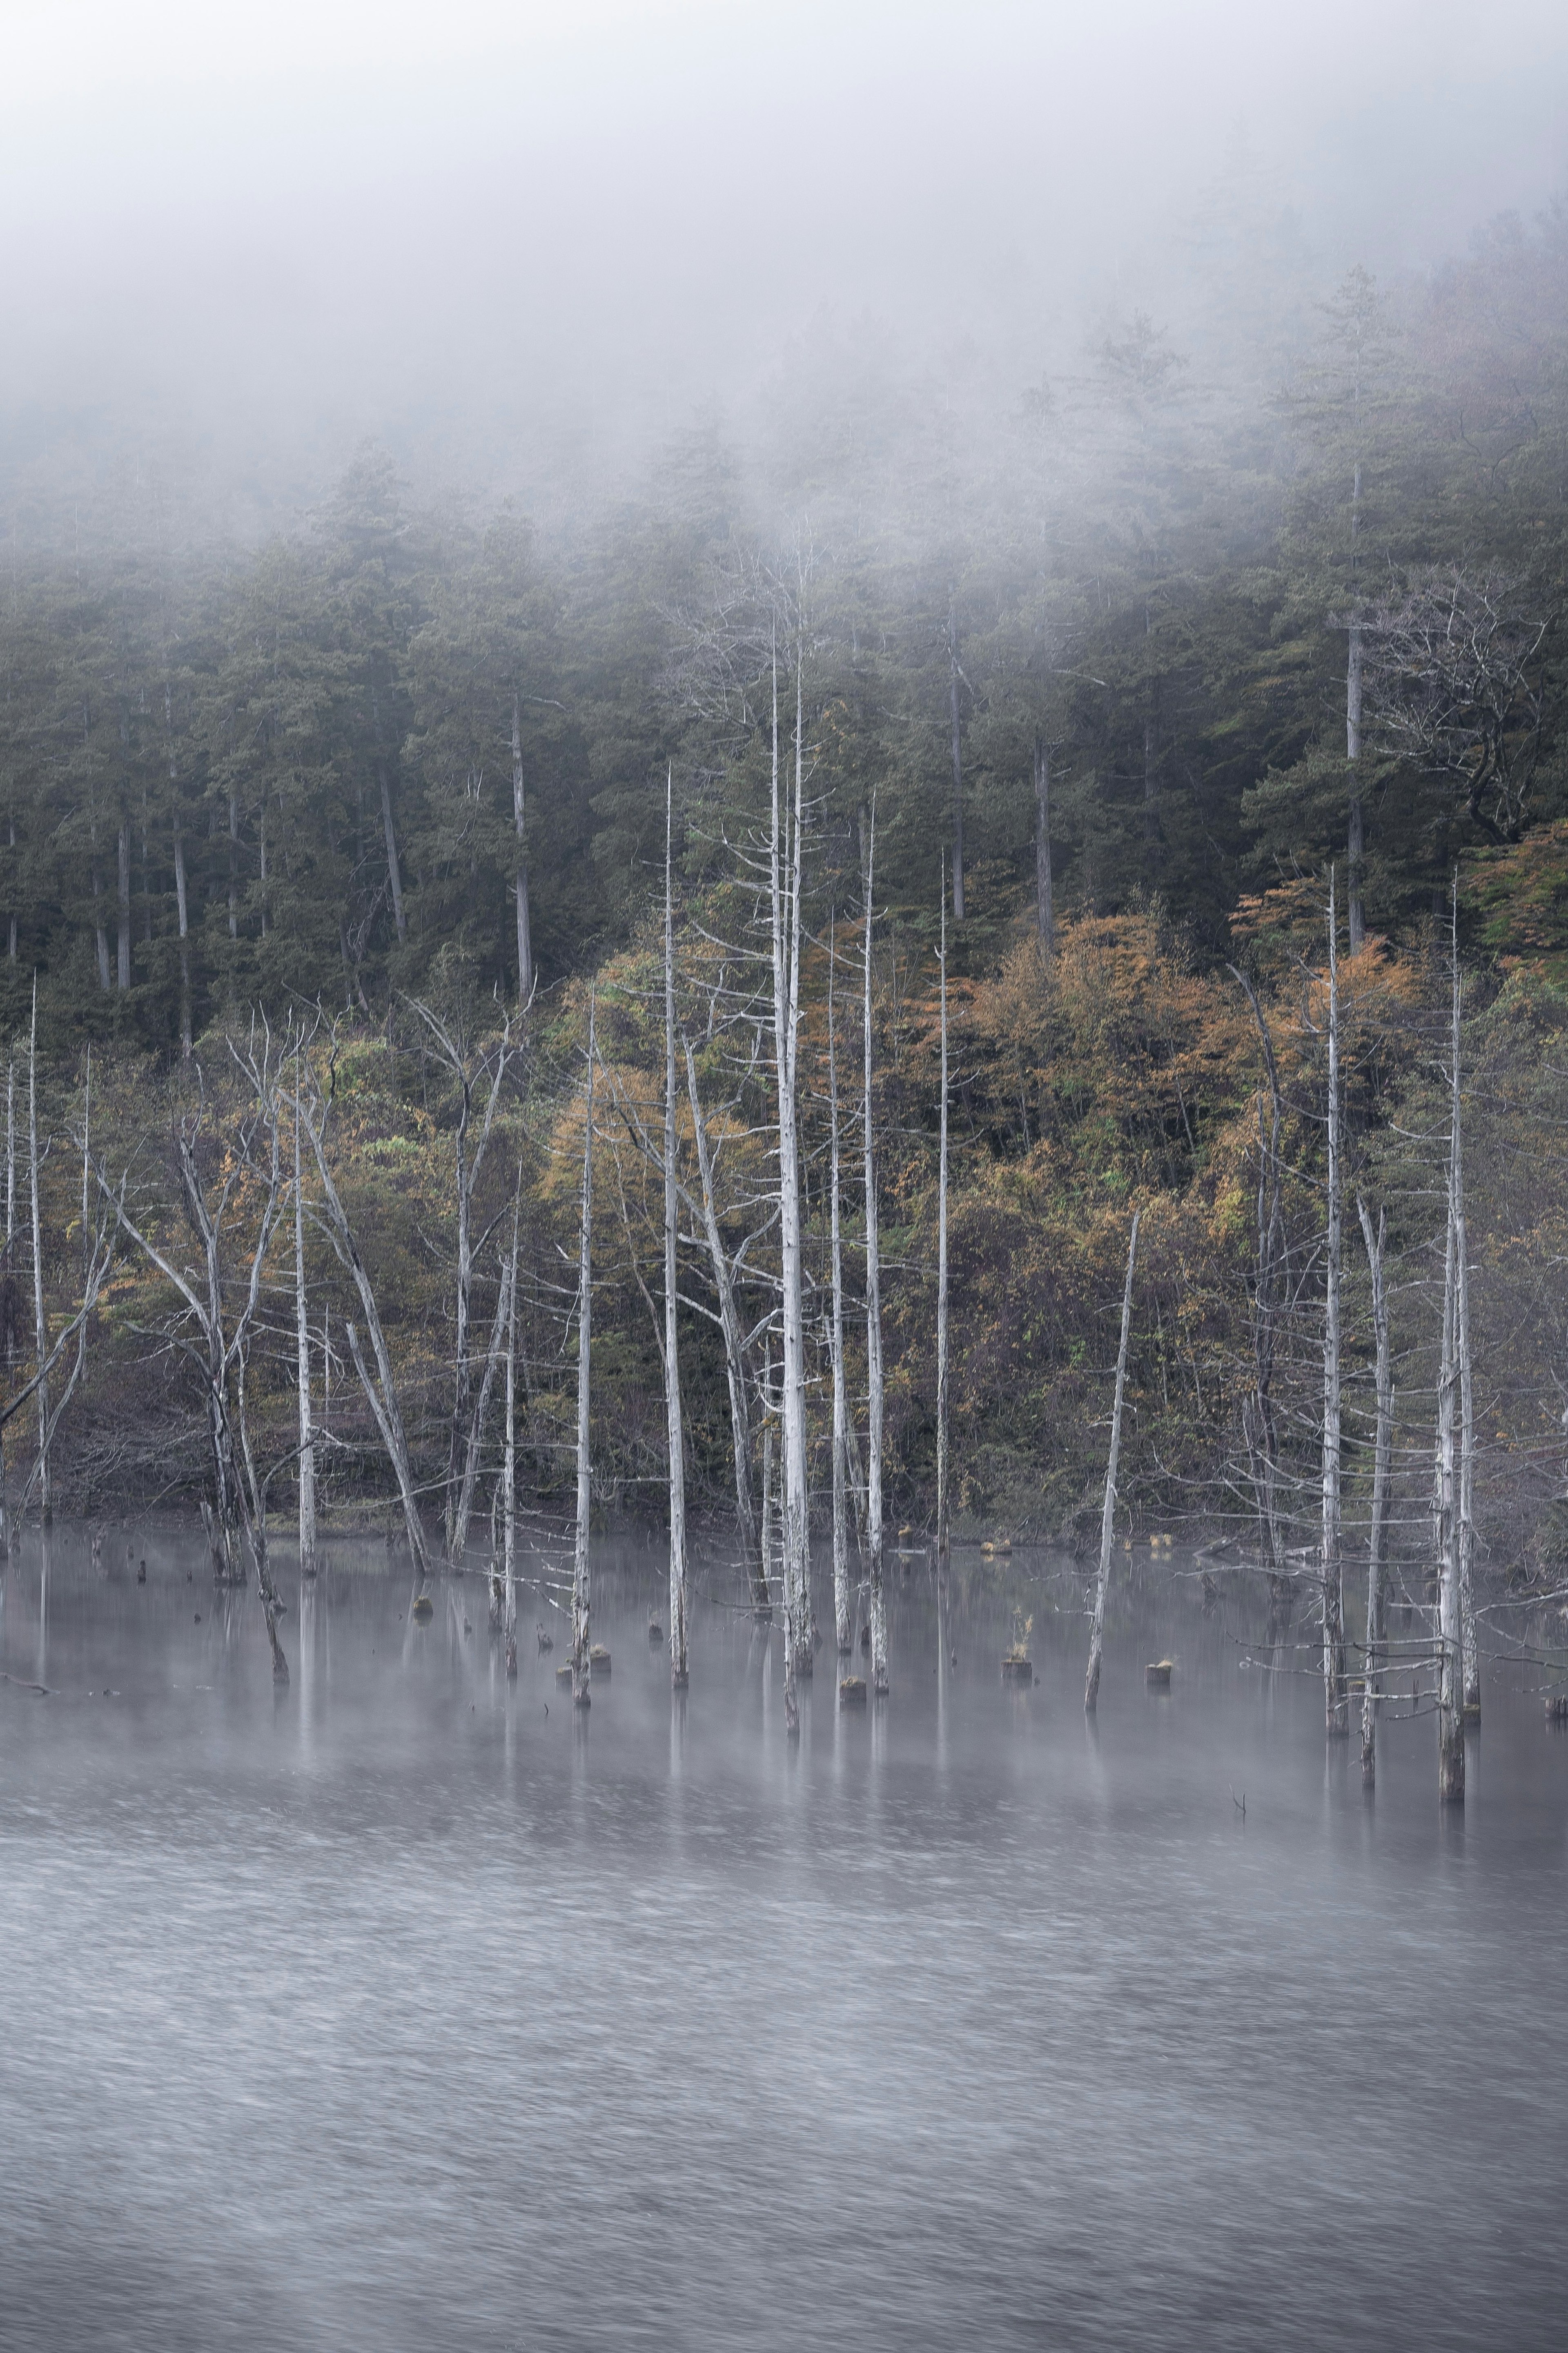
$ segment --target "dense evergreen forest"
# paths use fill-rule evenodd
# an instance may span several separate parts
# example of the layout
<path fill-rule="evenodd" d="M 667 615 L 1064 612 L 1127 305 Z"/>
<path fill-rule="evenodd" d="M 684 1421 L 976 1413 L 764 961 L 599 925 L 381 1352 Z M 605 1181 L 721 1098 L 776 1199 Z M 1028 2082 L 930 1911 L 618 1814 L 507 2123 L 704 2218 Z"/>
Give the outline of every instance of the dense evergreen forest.
<path fill-rule="evenodd" d="M 1308 266 L 1232 236 L 1169 328 L 1142 311 L 1102 322 L 1060 375 L 1004 385 L 973 352 L 900 373 L 871 329 L 803 336 L 745 433 L 695 424 L 607 497 L 563 519 L 414 488 L 388 451 L 365 446 L 297 526 L 254 544 L 221 542 L 167 455 L 12 466 L 0 620 L 0 1010 L 12 1049 L 5 1310 L 13 1471 L 51 1349 L 56 1484 L 89 1511 L 211 1485 L 216 1396 L 258 1453 L 252 1501 L 281 1507 L 297 1483 L 294 1162 L 324 1504 L 391 1494 L 389 1402 L 416 1495 L 453 1528 L 494 1523 L 503 1458 L 500 1331 L 516 1327 L 516 1493 L 549 1524 L 571 1514 L 586 1072 L 596 1072 L 592 1217 L 594 1508 L 662 1524 L 666 1509 L 665 1135 L 672 1139 L 687 1483 L 716 1527 L 773 1511 L 790 1283 L 781 1272 L 780 1054 L 797 1099 L 809 1493 L 823 1525 L 838 1462 L 865 1527 L 873 1389 L 890 1520 L 921 1529 L 935 1509 L 941 974 L 951 1036 L 952 1505 L 960 1532 L 1076 1535 L 1097 1524 L 1129 1216 L 1140 1209 L 1122 1509 L 1258 1541 L 1261 1449 L 1279 1497 L 1270 1566 L 1319 1541 L 1324 1432 L 1323 1314 L 1343 1257 L 1346 1525 L 1373 1523 L 1378 1319 L 1355 1197 L 1384 1228 L 1396 1398 L 1384 1510 L 1396 1556 L 1429 1550 L 1434 1430 L 1451 1352 L 1444 1262 L 1460 1099 L 1475 1353 L 1475 1527 L 1493 1569 L 1546 1578 L 1568 1535 L 1559 1426 L 1568 1367 L 1560 1134 L 1568 1106 L 1568 216 L 1499 226 L 1424 282 L 1313 284 Z M 797 1038 L 776 1031 L 781 856 L 785 953 L 795 872 Z M 867 1324 L 867 1171 L 874 1147 L 883 1335 Z M 357 1374 L 348 1338 L 364 1278 L 387 1359 Z M 1326 1097 L 1331 893 L 1339 1075 Z M 666 822 L 670 829 L 670 1038 L 664 988 Z M 834 1357 L 847 1382 L 847 1436 L 831 1430 Z M 1343 1094 L 1333 1183 L 1324 1103 Z"/>

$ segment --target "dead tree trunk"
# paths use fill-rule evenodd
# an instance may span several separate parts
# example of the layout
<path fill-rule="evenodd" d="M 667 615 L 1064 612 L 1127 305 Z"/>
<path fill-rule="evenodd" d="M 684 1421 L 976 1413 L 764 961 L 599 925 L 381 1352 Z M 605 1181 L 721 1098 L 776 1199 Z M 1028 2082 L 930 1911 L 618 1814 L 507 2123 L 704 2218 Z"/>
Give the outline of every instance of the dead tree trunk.
<path fill-rule="evenodd" d="M 1450 1201 L 1447 1218 L 1442 1345 L 1437 1402 L 1435 1532 L 1438 1562 L 1438 1673 L 1439 1798 L 1447 1802 L 1462 1802 L 1465 1795 L 1465 1754 L 1463 1734 L 1462 1599 L 1455 1444 L 1455 1414 L 1458 1380 L 1456 1342 L 1456 1238 Z"/>
<path fill-rule="evenodd" d="M 304 1245 L 304 1213 L 299 1072 L 297 1060 L 294 1099 L 294 1158 L 296 1358 L 299 1435 L 298 1493 L 300 1575 L 309 1580 L 317 1575 L 315 1471 L 311 1414 L 310 1334 L 308 1322 Z"/>
<path fill-rule="evenodd" d="M 703 1227 L 709 1250 L 724 1349 L 730 1410 L 739 1541 L 752 1588 L 754 1611 L 760 1616 L 771 1615 L 771 1602 L 753 1493 L 753 1447 L 744 1343 L 729 1262 L 718 1220 L 713 1161 L 705 1116 L 699 1094 L 693 1050 L 689 1041 L 683 1042 L 700 1176 Z"/>
<path fill-rule="evenodd" d="M 337 1188 L 327 1156 L 322 1125 L 310 1109 L 302 1107 L 301 1114 L 321 1181 L 323 1203 L 316 1217 L 356 1290 L 374 1361 L 374 1373 L 366 1364 L 357 1325 L 351 1320 L 345 1325 L 351 1356 L 398 1485 L 418 1592 L 423 1594 L 429 1577 L 429 1562 L 411 1458 L 405 1431 L 393 1367 L 373 1286 L 355 1234 Z"/>
<path fill-rule="evenodd" d="M 580 1227 L 576 1461 L 576 1514 L 574 1553 L 572 1660 L 574 1704 L 581 1707 L 590 1704 L 590 1616 L 591 1609 L 589 1545 L 591 1505 L 590 1438 L 592 1292 L 592 1208 L 596 998 L 591 991 Z"/>
<path fill-rule="evenodd" d="M 874 1123 L 872 997 L 875 813 L 873 808 L 868 838 L 865 880 L 863 992 L 863 1139 L 867 1275 L 867 1343 L 868 1398 L 868 1432 L 867 1474 L 867 1511 L 873 1694 L 881 1696 L 889 1687 L 884 1576 L 882 1476 L 883 1463 L 884 1383 L 880 1297 L 880 1272 Z"/>
<path fill-rule="evenodd" d="M 775 653 L 773 679 L 772 776 L 770 874 L 774 1053 L 778 1103 L 782 1373 L 783 1599 L 786 1733 L 799 1735 L 798 1681 L 811 1671 L 807 1493 L 800 1184 L 797 1110 L 803 806 L 803 686 L 798 657 L 796 670 L 795 766 L 793 818 L 783 797 L 779 753 L 777 669 Z"/>
<path fill-rule="evenodd" d="M 37 1467 L 41 1518 L 46 1528 L 53 1523 L 49 1455 L 50 1423 L 47 1371 L 47 1340 L 43 1283 L 43 1263 L 39 1183 L 40 1155 L 38 1137 L 37 1087 L 37 976 L 34 973 L 28 1064 L 29 1176 L 36 1354 L 36 1360 L 41 1375 L 38 1386 L 39 1446 Z"/>
<path fill-rule="evenodd" d="M 945 1611 L 950 1545 L 949 1447 L 949 1058 L 946 956 L 946 892 L 940 892 L 940 1034 L 941 1076 L 938 1206 L 936 1502 L 936 1546 L 939 1597 Z"/>
<path fill-rule="evenodd" d="M 852 1604 L 848 1571 L 847 1494 L 847 1408 L 845 1356 L 839 1107 L 837 1065 L 836 961 L 836 925 L 830 923 L 827 1007 L 830 1132 L 830 1237 L 832 1305 L 831 1357 L 832 1385 L 832 1539 L 834 1601 L 837 1651 L 841 1657 L 851 1652 L 853 1641 Z"/>
<path fill-rule="evenodd" d="M 665 1018 L 664 1229 L 664 1361 L 668 1460 L 669 1573 L 669 1634 L 672 1686 L 679 1690 L 688 1686 L 688 1582 L 684 1443 L 678 1324 L 678 1195 L 676 1169 L 676 1049 L 673 902 L 673 811 L 672 770 L 667 777 L 667 832 L 665 874 L 664 1005 Z"/>
<path fill-rule="evenodd" d="M 1461 1623 L 1463 1715 L 1479 1721 L 1481 1703 L 1479 1645 L 1474 1597 L 1474 1535 L 1473 1509 L 1475 1426 L 1468 1271 L 1468 1226 L 1464 1192 L 1461 1089 L 1461 987 L 1457 931 L 1457 881 L 1455 878 L 1452 934 L 1451 1127 L 1449 1180 L 1449 1213 L 1453 1229 L 1454 1338 L 1458 1386 L 1460 1432 L 1458 1535 Z"/>
<path fill-rule="evenodd" d="M 1363 681 L 1363 627 L 1355 596 L 1361 494 L 1361 463 L 1355 463 L 1351 522 L 1352 555 L 1352 608 L 1348 630 L 1346 702 L 1347 765 L 1350 769 L 1347 907 L 1349 952 L 1354 957 L 1365 944 L 1363 898 L 1363 805 L 1357 768 L 1362 750 Z"/>
<path fill-rule="evenodd" d="M 1096 1710 L 1101 1672 L 1105 1606 L 1112 1556 L 1121 1432 L 1130 1336 L 1134 1263 L 1141 1213 L 1135 1211 L 1131 1230 L 1122 1309 L 1109 1456 L 1102 1514 L 1101 1545 L 1085 1693 L 1086 1712 Z"/>
<path fill-rule="evenodd" d="M 1323 1350 L 1323 1422 L 1321 1457 L 1321 1525 L 1320 1561 L 1322 1588 L 1323 1667 L 1326 1726 L 1331 1737 L 1345 1736 L 1349 1728 L 1344 1630 L 1342 1534 L 1342 1401 L 1341 1289 L 1342 1251 L 1338 976 L 1334 880 L 1331 871 L 1329 923 L 1328 1099 L 1327 1103 L 1328 1207 L 1326 1293 Z"/>
<path fill-rule="evenodd" d="M 1358 1195 L 1357 1207 L 1371 1272 L 1375 1356 L 1374 1366 L 1376 1412 L 1368 1564 L 1365 1667 L 1362 1731 L 1363 1778 L 1370 1786 L 1375 1778 L 1375 1727 L 1385 1640 L 1385 1605 L 1383 1560 L 1391 1464 L 1394 1393 L 1392 1381 L 1389 1314 L 1384 1272 L 1384 1212 L 1380 1209 L 1375 1237 L 1369 1214 Z"/>
<path fill-rule="evenodd" d="M 1262 1093 L 1258 1098 L 1259 1171 L 1256 1200 L 1257 1271 L 1251 1308 L 1254 1383 L 1244 1407 L 1244 1429 L 1262 1556 L 1270 1578 L 1279 1579 L 1285 1570 L 1279 1508 L 1279 1441 L 1273 1383 L 1286 1252 L 1280 1137 L 1282 1102 L 1278 1066 L 1265 1016 L 1251 981 L 1235 965 L 1228 967 L 1247 996 L 1259 1036 L 1268 1082 L 1269 1113 L 1266 1124 Z"/>

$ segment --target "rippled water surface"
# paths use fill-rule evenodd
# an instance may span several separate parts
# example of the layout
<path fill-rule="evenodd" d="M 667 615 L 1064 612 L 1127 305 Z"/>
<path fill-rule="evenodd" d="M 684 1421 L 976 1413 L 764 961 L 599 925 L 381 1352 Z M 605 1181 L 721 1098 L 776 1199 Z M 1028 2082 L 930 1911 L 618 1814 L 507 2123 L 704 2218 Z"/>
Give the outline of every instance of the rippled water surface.
<path fill-rule="evenodd" d="M 527 1601 L 518 1683 L 499 1672 L 476 1579 L 438 1586 L 431 1626 L 410 1625 L 406 1577 L 348 1546 L 284 1622 L 293 1680 L 275 1696 L 256 1602 L 214 1597 L 193 1546 L 131 1531 L 100 1572 L 68 1535 L 5 1573 L 0 1645 L 0 2342 L 8 2348 L 1171 2347 L 1560 2347 L 1568 2290 L 1568 1975 L 1563 1959 L 1568 1750 L 1531 1694 L 1493 1677 L 1462 1822 L 1438 1814 L 1431 1721 L 1387 1725 L 1375 1803 L 1363 1800 L 1355 1755 L 1326 1755 L 1313 1683 L 1248 1664 L 1258 1624 L 1241 1593 L 1204 1614 L 1189 1583 L 1144 1564 L 1121 1597 L 1096 1728 L 1080 1707 L 1085 1631 L 1071 1587 L 1040 1562 L 960 1563 L 944 1673 L 925 1566 L 895 1584 L 889 1703 L 841 1714 L 825 1656 L 795 1754 L 784 1738 L 779 1651 L 710 1575 L 683 1706 L 646 1630 L 661 1577 L 656 1554 L 605 1548 L 595 1629 L 615 1657 L 585 1722 L 561 1701 Z M 1036 1689 L 1005 1693 L 998 1664 L 1016 1599 L 1035 1613 Z M 1169 1695 L 1145 1688 L 1144 1661 L 1176 1660 Z"/>

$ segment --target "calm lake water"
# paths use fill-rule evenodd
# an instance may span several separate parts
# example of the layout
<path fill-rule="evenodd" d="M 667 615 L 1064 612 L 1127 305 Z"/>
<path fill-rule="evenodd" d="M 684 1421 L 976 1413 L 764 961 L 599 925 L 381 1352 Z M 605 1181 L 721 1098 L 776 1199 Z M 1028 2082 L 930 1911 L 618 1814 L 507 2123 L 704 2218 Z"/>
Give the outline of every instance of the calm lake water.
<path fill-rule="evenodd" d="M 840 1714 L 830 1652 L 821 1659 L 797 1754 L 784 1742 L 778 1637 L 759 1637 L 719 1570 L 705 1577 L 683 1707 L 646 1631 L 663 1567 L 655 1552 L 604 1548 L 595 1626 L 615 1660 L 584 1722 L 561 1698 L 526 1596 L 519 1681 L 506 1684 L 476 1578 L 436 1586 L 432 1625 L 409 1623 L 410 1583 L 368 1547 L 337 1546 L 313 1596 L 286 1575 L 290 1688 L 275 1697 L 258 1604 L 213 1594 L 195 1543 L 132 1528 L 96 1573 L 80 1536 L 28 1545 L 4 1578 L 0 1702 L 0 2342 L 8 2348 L 1194 2347 L 1560 2348 L 1568 2327 L 1568 1971 L 1564 1968 L 1568 1749 L 1531 1694 L 1493 1674 L 1462 1820 L 1438 1812 L 1431 1719 L 1386 1726 L 1375 1803 L 1363 1799 L 1355 1753 L 1326 1756 L 1316 1686 L 1246 1663 L 1261 1619 L 1239 1592 L 1205 1615 L 1188 1579 L 1125 1561 L 1096 1728 L 1080 1706 L 1086 1628 L 1048 1562 L 959 1560 L 944 1673 L 925 1565 L 894 1582 L 889 1703 Z M 1004 1692 L 998 1671 L 1015 1599 L 1034 1612 L 1035 1690 Z M 1146 1659 L 1175 1659 L 1169 1694 L 1145 1688 Z"/>

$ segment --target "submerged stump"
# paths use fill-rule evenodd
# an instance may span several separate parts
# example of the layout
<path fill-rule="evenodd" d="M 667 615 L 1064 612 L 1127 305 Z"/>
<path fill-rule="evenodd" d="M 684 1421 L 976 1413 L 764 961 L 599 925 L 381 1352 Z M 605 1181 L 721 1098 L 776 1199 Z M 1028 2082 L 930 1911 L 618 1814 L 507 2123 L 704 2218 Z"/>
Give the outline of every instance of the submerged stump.
<path fill-rule="evenodd" d="M 1151 1688 L 1168 1689 L 1172 1679 L 1173 1662 L 1168 1659 L 1148 1663 L 1145 1670 L 1146 1683 Z"/>
<path fill-rule="evenodd" d="M 847 1707 L 864 1706 L 867 1703 L 867 1685 L 864 1678 L 850 1676 L 841 1679 L 839 1685 L 839 1704 L 841 1708 Z"/>
<path fill-rule="evenodd" d="M 1026 1688 L 1032 1685 L 1034 1675 L 1032 1661 L 1028 1658 L 1009 1655 L 1002 1661 L 1002 1680 L 1005 1685 L 1018 1688 Z"/>

